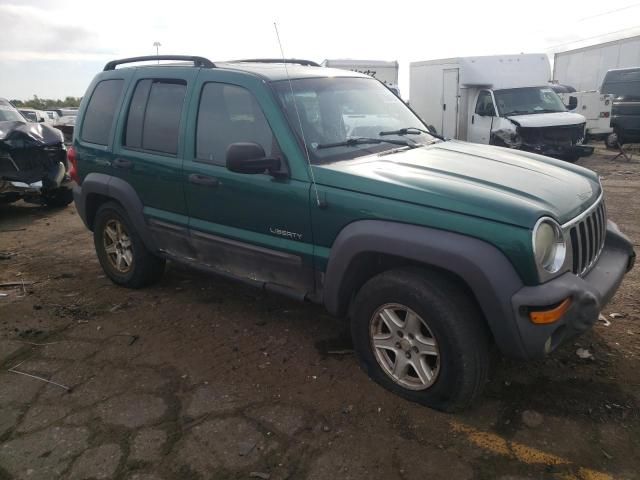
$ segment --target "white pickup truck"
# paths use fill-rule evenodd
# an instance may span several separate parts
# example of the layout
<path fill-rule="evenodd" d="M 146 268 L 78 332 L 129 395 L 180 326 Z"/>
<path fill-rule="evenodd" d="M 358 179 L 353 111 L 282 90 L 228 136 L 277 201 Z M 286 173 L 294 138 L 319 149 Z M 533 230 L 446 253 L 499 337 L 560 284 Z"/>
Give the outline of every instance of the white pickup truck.
<path fill-rule="evenodd" d="M 564 159 L 572 162 L 593 152 L 593 148 L 582 145 L 585 138 L 585 116 L 567 111 L 560 97 L 547 85 L 551 76 L 548 58 L 543 53 L 476 57 L 463 57 L 410 63 L 410 105 L 425 122 L 445 137 L 524 150 Z"/>

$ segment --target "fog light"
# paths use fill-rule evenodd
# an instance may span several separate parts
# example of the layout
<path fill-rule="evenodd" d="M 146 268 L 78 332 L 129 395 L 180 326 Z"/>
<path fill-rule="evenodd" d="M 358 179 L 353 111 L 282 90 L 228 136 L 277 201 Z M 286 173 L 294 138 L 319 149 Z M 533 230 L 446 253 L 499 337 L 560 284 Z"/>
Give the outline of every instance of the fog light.
<path fill-rule="evenodd" d="M 554 322 L 561 318 L 565 314 L 569 308 L 571 304 L 571 298 L 567 298 L 558 305 L 550 309 L 530 311 L 529 316 L 531 321 L 536 324 L 549 324 Z"/>

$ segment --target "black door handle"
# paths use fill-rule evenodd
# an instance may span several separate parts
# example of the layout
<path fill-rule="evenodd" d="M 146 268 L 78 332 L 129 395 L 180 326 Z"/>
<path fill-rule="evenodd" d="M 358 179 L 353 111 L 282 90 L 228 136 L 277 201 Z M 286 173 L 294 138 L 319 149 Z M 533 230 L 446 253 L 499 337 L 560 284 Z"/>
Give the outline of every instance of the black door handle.
<path fill-rule="evenodd" d="M 113 161 L 113 166 L 116 168 L 124 169 L 128 169 L 132 168 L 132 164 L 131 160 L 124 159 L 120 158 L 118 158 Z"/>
<path fill-rule="evenodd" d="M 218 179 L 214 177 L 207 176 L 199 174 L 190 174 L 188 177 L 189 182 L 193 184 L 205 186 L 210 187 L 217 187 L 220 183 Z"/>
<path fill-rule="evenodd" d="M 472 115 L 471 119 L 471 123 L 474 124 L 474 115 Z"/>
<path fill-rule="evenodd" d="M 446 111 L 446 104 L 443 104 L 443 111 Z"/>

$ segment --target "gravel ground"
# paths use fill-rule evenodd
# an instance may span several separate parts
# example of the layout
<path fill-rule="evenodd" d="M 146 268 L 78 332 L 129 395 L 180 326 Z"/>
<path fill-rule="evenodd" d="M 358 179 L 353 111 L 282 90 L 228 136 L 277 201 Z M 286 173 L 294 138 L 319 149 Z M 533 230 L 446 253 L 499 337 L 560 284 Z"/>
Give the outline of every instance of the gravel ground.
<path fill-rule="evenodd" d="M 503 479 L 533 478 L 599 480 L 640 478 L 640 326 L 639 267 L 630 273 L 612 302 L 603 312 L 612 324 L 599 323 L 594 330 L 543 361 L 528 364 L 498 359 L 485 396 L 471 411 L 455 415 L 442 414 L 402 400 L 373 384 L 357 366 L 342 322 L 328 316 L 321 308 L 294 302 L 170 265 L 160 284 L 138 292 L 119 288 L 106 279 L 97 262 L 90 233 L 84 228 L 73 207 L 55 211 L 20 203 L 0 207 L 0 251 L 16 254 L 0 261 L 0 282 L 20 282 L 18 288 L 0 288 L 8 296 L 0 298 L 0 479 L 243 479 Z M 602 151 L 580 163 L 601 173 L 610 217 L 640 246 L 640 162 L 612 161 L 612 152 Z M 587 349 L 594 357 L 584 359 L 575 355 L 578 348 Z M 60 385 L 49 384 L 14 371 L 42 377 Z"/>

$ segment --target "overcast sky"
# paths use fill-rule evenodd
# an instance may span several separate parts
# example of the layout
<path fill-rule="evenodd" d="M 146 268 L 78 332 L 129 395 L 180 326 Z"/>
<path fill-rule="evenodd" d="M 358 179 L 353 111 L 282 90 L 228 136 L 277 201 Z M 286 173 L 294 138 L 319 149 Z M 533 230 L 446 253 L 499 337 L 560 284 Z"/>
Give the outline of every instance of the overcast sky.
<path fill-rule="evenodd" d="M 35 95 L 50 98 L 82 95 L 94 75 L 109 59 L 155 53 L 154 41 L 162 42 L 160 53 L 198 54 L 216 60 L 253 57 L 279 57 L 279 51 L 272 23 L 277 20 L 286 56 L 321 60 L 332 58 L 399 60 L 401 67 L 399 86 L 408 97 L 408 62 L 456 56 L 564 51 L 586 45 L 640 34 L 640 2 L 610 0 L 606 2 L 590 0 L 568 2 L 555 0 L 512 0 L 427 2 L 418 0 L 381 2 L 353 0 L 293 1 L 259 1 L 249 0 L 230 2 L 183 0 L 179 1 L 107 0 L 0 0 L 0 97 L 26 99 Z"/>

